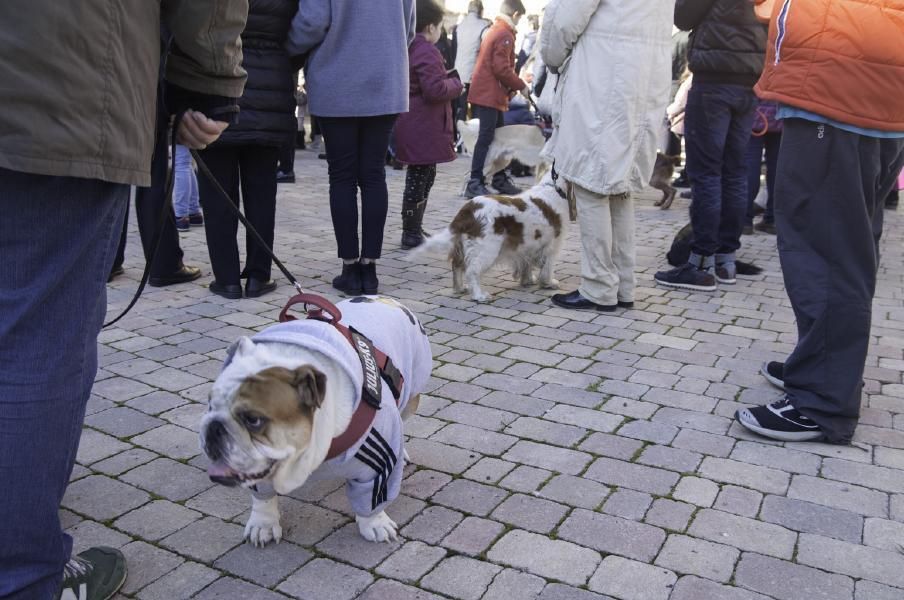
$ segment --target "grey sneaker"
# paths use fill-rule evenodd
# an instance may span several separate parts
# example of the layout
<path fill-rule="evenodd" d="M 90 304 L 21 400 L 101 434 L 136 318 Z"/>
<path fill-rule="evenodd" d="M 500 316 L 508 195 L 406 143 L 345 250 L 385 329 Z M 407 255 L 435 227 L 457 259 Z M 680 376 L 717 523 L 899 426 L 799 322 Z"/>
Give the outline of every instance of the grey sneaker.
<path fill-rule="evenodd" d="M 737 268 L 734 254 L 728 254 L 724 255 L 718 254 L 715 257 L 715 276 L 718 283 L 723 284 L 731 285 L 736 283 Z"/>
<path fill-rule="evenodd" d="M 470 179 L 467 185 L 465 193 L 466 197 L 470 199 L 480 196 L 487 196 L 492 194 L 483 181 L 476 179 Z"/>
<path fill-rule="evenodd" d="M 108 600 L 114 596 L 126 580 L 127 572 L 125 558 L 119 550 L 107 547 L 95 547 L 81 553 L 70 560 L 64 567 L 63 581 L 59 593 L 55 596 L 56 600 Z"/>

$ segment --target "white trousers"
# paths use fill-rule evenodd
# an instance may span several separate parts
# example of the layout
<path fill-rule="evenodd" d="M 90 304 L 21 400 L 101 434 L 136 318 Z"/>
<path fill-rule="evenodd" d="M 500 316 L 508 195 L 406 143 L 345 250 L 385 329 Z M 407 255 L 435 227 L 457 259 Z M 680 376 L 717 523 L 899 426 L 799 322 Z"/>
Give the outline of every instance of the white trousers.
<path fill-rule="evenodd" d="M 634 203 L 630 194 L 610 196 L 600 195 L 575 185 L 574 189 L 582 244 L 581 267 L 582 282 L 579 291 L 583 297 L 600 305 L 613 305 L 619 302 L 633 302 L 636 282 L 635 275 Z"/>

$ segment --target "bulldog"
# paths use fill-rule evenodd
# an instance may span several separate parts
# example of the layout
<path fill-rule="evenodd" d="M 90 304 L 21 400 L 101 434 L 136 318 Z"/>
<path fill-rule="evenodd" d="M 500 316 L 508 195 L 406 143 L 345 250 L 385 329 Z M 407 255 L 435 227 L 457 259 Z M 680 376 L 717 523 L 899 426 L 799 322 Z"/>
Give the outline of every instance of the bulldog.
<path fill-rule="evenodd" d="M 277 495 L 290 493 L 310 480 L 343 478 L 360 533 L 367 540 L 380 542 L 397 539 L 397 527 L 384 510 L 398 495 L 405 461 L 403 419 L 416 411 L 420 393 L 425 389 L 432 369 L 432 355 L 426 332 L 413 313 L 397 301 L 383 297 L 358 297 L 338 303 L 343 325 L 351 329 L 350 339 L 328 322 L 312 319 L 292 321 L 271 326 L 251 338 L 242 337 L 230 348 L 224 367 L 211 388 L 209 406 L 200 426 L 201 447 L 211 462 L 208 473 L 215 483 L 244 486 L 252 491 L 252 508 L 243 537 L 257 547 L 280 541 L 282 534 Z M 374 347 L 389 356 L 396 381 L 376 367 Z M 358 417 L 369 412 L 368 420 Z"/>

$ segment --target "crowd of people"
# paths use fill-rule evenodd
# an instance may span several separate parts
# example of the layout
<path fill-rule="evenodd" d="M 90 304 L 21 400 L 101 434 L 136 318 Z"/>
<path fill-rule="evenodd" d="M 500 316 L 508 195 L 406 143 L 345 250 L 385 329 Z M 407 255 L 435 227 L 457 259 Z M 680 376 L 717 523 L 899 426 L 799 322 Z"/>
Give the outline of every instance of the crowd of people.
<path fill-rule="evenodd" d="M 483 178 L 487 151 L 515 96 L 547 108 L 555 127 L 544 153 L 573 191 L 580 227 L 581 285 L 551 300 L 565 309 L 607 311 L 633 306 L 636 282 L 633 197 L 650 179 L 657 152 L 680 154 L 681 137 L 662 144 L 665 115 L 684 141 L 693 243 L 687 264 L 655 274 L 656 284 L 703 293 L 735 283 L 743 233 L 753 230 L 776 233 L 783 274 L 797 323 L 798 343 L 786 361 L 765 364 L 763 375 L 786 392 L 780 401 L 737 412 L 740 424 L 771 439 L 849 443 L 857 424 L 885 205 L 904 166 L 903 0 L 873 0 L 837 12 L 822 0 L 678 0 L 674 2 L 550 0 L 542 19 L 533 15 L 517 49 L 519 24 L 527 15 L 522 0 L 503 0 L 494 21 L 486 20 L 479 0 L 450 34 L 440 0 L 374 0 L 357 4 L 332 0 L 171 0 L 133 4 L 113 19 L 100 1 L 17 0 L 0 23 L 0 207 L 0 246 L 0 471 L 11 492 L 0 496 L 0 596 L 13 599 L 59 598 L 62 589 L 91 600 L 111 597 L 126 574 L 121 553 L 96 548 L 74 557 L 57 513 L 72 467 L 97 364 L 96 341 L 106 309 L 105 283 L 121 272 L 130 186 L 138 186 L 134 205 L 153 287 L 197 280 L 201 270 L 184 264 L 177 232 L 204 225 L 213 273 L 210 292 L 231 299 L 260 296 L 275 290 L 268 250 L 249 237 L 241 265 L 236 217 L 218 197 L 220 186 L 236 201 L 269 247 L 276 237 L 276 181 L 293 181 L 299 104 L 308 110 L 329 166 L 329 204 L 341 267 L 332 285 L 348 295 L 376 293 L 388 205 L 385 168 L 388 149 L 408 168 L 402 202 L 402 247 L 413 248 L 424 242 L 423 219 L 438 164 L 456 159 L 455 121 L 471 114 L 480 124 L 466 195 L 520 193 L 505 170 Z M 174 212 L 164 219 L 171 116 L 181 116 L 175 124 Z M 765 152 L 768 199 L 760 222 L 752 221 Z M 214 177 L 195 176 L 189 150 L 197 150 Z M 299 69 L 304 74 L 304 94 L 297 89 Z M 673 24 L 689 33 L 673 38 Z"/>

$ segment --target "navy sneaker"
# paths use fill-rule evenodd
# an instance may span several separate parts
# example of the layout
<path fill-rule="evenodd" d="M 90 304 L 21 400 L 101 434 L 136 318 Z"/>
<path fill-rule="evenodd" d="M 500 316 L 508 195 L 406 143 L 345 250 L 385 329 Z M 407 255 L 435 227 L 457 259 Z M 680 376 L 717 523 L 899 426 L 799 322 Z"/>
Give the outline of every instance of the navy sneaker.
<path fill-rule="evenodd" d="M 186 216 L 184 217 L 180 217 L 176 219 L 176 227 L 179 232 L 187 232 L 191 229 L 190 217 Z"/>
<path fill-rule="evenodd" d="M 122 553 L 118 550 L 106 547 L 94 547 L 74 557 L 65 565 L 62 584 L 56 599 L 61 600 L 108 600 L 113 597 L 125 581 L 127 574 L 126 562 Z"/>
<path fill-rule="evenodd" d="M 783 378 L 784 372 L 784 362 L 772 361 L 764 364 L 761 368 L 761 373 L 771 384 L 784 391 L 785 387 Z"/>
<path fill-rule="evenodd" d="M 654 276 L 655 281 L 660 285 L 671 288 L 699 291 L 716 291 L 716 277 L 708 270 L 701 269 L 691 264 L 687 263 L 683 265 L 667 271 L 657 272 Z"/>
<path fill-rule="evenodd" d="M 799 412 L 786 397 L 785 398 L 765 406 L 738 410 L 735 416 L 739 423 L 751 431 L 768 438 L 783 441 L 814 441 L 823 437 L 823 433 L 816 423 Z"/>

